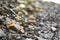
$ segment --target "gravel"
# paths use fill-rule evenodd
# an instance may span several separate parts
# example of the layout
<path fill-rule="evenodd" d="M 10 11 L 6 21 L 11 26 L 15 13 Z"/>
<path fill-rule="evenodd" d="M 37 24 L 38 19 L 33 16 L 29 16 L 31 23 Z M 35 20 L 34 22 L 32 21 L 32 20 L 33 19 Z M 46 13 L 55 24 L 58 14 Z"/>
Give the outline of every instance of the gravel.
<path fill-rule="evenodd" d="M 58 4 L 51 2 L 47 2 L 39 1 L 35 0 L 33 3 L 27 4 L 29 5 L 26 4 L 25 6 L 24 2 L 25 4 L 25 1 L 21 1 L 24 3 L 19 6 L 23 7 L 21 8 L 15 4 L 17 3 L 13 0 L 12 1 L 8 0 L 4 0 L 6 1 L 0 1 L 2 3 L 0 5 L 3 5 L 1 6 L 0 7 L 1 8 L 0 11 L 0 34 L 1 40 L 60 40 L 60 4 Z M 34 15 L 34 17 L 29 18 L 30 15 Z M 18 15 L 18 11 L 19 13 L 21 10 L 21 14 L 19 15 Z M 8 22 L 12 21 L 11 23 L 7 24 Z M 18 5 L 20 2 L 20 0 L 17 1 L 19 2 Z M 18 30 L 20 26 L 20 28 L 22 29 Z M 8 1 L 10 1 L 9 4 Z M 11 6 L 8 5 L 11 4 Z M 28 6 L 26 8 L 26 5 Z M 16 10 L 18 8 L 17 12 Z M 27 15 L 24 14 L 27 13 Z M 17 19 L 14 18 L 16 17 L 17 18 Z M 16 5 L 17 7 L 16 9 Z M 15 16 L 17 16 L 19 17 L 17 17 Z"/>

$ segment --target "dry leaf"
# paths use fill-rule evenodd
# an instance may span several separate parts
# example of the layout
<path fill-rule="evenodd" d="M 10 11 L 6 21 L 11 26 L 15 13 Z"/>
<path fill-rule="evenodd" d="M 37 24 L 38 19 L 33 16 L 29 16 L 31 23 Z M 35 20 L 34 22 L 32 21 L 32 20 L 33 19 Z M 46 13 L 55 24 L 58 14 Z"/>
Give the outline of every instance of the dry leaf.
<path fill-rule="evenodd" d="M 10 27 L 14 26 L 14 20 L 10 21 L 6 24 Z"/>

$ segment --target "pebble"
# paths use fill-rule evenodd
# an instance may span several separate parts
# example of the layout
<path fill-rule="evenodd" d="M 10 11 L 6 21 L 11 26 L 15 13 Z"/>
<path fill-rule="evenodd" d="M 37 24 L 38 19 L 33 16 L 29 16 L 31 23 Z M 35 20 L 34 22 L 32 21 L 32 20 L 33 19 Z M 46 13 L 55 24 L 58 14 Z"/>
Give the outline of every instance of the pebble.
<path fill-rule="evenodd" d="M 21 8 L 25 8 L 27 6 L 25 4 L 21 4 L 19 5 Z"/>
<path fill-rule="evenodd" d="M 24 40 L 33 40 L 31 38 L 27 38 Z"/>
<path fill-rule="evenodd" d="M 7 35 L 3 32 L 4 31 L 0 29 L 0 37 L 5 36 Z"/>
<path fill-rule="evenodd" d="M 17 39 L 20 39 L 22 37 L 18 36 Z"/>
<path fill-rule="evenodd" d="M 33 28 L 33 26 L 29 25 L 29 28 Z"/>
<path fill-rule="evenodd" d="M 26 32 L 22 29 L 23 30 L 19 30 L 23 33 Z"/>
<path fill-rule="evenodd" d="M 57 28 L 53 27 L 51 27 L 54 32 L 55 30 L 56 32 Z"/>

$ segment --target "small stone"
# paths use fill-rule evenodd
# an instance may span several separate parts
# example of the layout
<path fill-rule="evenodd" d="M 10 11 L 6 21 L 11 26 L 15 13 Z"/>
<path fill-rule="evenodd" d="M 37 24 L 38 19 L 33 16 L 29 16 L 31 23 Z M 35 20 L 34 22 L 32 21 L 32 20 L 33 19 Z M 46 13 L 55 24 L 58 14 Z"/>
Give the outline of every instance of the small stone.
<path fill-rule="evenodd" d="M 6 20 L 6 22 L 10 21 L 11 19 L 7 17 Z"/>
<path fill-rule="evenodd" d="M 33 26 L 29 25 L 29 28 L 33 28 Z"/>
<path fill-rule="evenodd" d="M 20 39 L 22 37 L 18 36 L 17 39 Z"/>
<path fill-rule="evenodd" d="M 27 38 L 24 40 L 33 40 L 31 38 Z"/>
<path fill-rule="evenodd" d="M 56 29 L 58 28 L 52 27 L 50 28 L 54 31 L 58 30 Z"/>
<path fill-rule="evenodd" d="M 6 35 L 0 28 L 0 36 L 6 36 Z"/>
<path fill-rule="evenodd" d="M 40 32 L 42 31 L 38 31 L 38 34 L 42 33 Z"/>
<path fill-rule="evenodd" d="M 17 0 L 18 3 L 27 3 L 25 1 L 21 0 Z"/>
<path fill-rule="evenodd" d="M 20 4 L 21 9 L 22 8 L 25 8 L 26 7 L 25 4 Z"/>
<path fill-rule="evenodd" d="M 28 18 L 25 18 L 25 22 L 28 22 Z"/>
<path fill-rule="evenodd" d="M 41 21 L 40 24 L 44 25 L 43 21 L 42 23 Z"/>
<path fill-rule="evenodd" d="M 23 33 L 26 32 L 22 29 L 23 30 L 19 30 Z"/>

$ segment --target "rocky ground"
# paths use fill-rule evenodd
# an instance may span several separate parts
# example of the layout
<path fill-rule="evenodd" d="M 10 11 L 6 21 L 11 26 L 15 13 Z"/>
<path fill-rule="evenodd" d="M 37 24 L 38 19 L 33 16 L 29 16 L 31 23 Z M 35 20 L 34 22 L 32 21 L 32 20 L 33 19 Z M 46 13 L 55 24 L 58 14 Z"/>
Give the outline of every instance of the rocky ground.
<path fill-rule="evenodd" d="M 37 0 L 33 1 L 35 0 L 29 1 L 25 0 L 27 1 L 21 1 L 17 0 L 19 1 L 14 0 L 10 1 L 12 0 L 4 0 L 6 1 L 2 0 L 0 2 L 0 40 L 60 40 L 60 4 L 56 4 L 51 2 L 43 2 L 38 0 L 37 2 Z"/>

